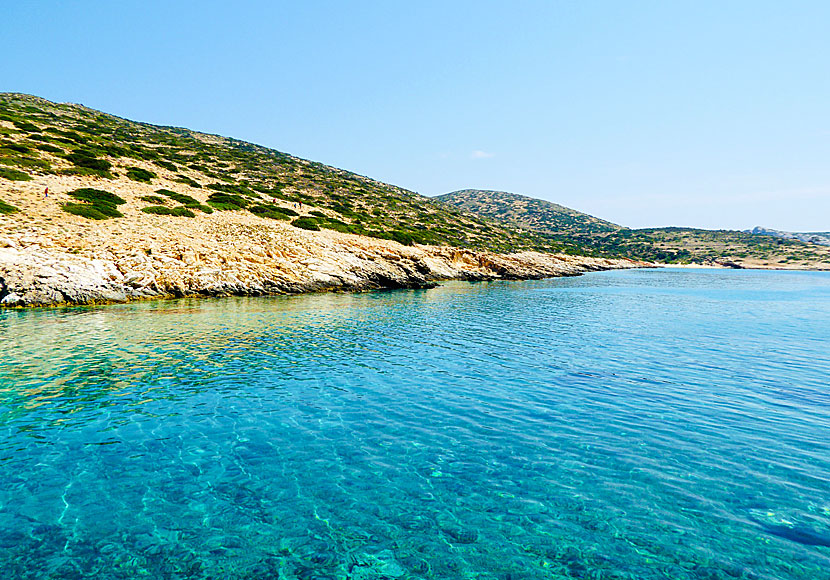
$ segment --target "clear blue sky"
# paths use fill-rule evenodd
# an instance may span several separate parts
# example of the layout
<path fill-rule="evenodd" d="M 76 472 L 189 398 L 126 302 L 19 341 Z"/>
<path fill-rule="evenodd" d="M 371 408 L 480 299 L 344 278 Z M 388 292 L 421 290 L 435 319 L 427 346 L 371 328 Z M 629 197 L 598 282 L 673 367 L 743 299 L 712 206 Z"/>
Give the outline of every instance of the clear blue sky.
<path fill-rule="evenodd" d="M 650 1 L 402 2 L 388 1 L 80 2 L 6 2 L 0 27 L 0 90 L 32 93 L 52 100 L 76 102 L 135 120 L 188 127 L 247 140 L 364 174 L 429 195 L 465 188 L 501 189 L 550 200 L 632 227 L 675 225 L 741 229 L 759 225 L 795 230 L 830 230 L 830 2 Z"/>

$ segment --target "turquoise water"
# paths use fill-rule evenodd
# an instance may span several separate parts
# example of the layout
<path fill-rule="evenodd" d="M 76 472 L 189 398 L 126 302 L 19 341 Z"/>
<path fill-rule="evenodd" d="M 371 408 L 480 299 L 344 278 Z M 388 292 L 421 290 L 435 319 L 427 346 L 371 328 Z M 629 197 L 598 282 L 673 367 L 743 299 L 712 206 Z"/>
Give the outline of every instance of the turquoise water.
<path fill-rule="evenodd" d="M 455 283 L 424 291 L 160 302 L 103 307 L 0 312 L 0 578 L 272 578 L 289 579 L 472 578 L 496 580 L 563 578 L 620 579 L 827 579 L 830 570 L 830 273 L 646 270 L 596 273 L 577 278 L 527 282 Z"/>

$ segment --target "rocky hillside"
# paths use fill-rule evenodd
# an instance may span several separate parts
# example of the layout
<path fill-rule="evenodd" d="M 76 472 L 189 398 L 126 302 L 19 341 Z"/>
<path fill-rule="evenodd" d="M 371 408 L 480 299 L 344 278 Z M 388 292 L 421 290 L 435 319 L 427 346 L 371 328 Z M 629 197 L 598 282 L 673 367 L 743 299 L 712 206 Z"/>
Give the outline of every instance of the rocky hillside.
<path fill-rule="evenodd" d="M 554 243 L 569 243 L 588 254 L 623 257 L 666 263 L 722 265 L 732 267 L 766 268 L 830 269 L 830 248 L 772 235 L 756 235 L 752 233 L 728 230 L 709 230 L 689 228 L 671 228 L 629 229 L 553 203 L 506 192 L 479 190 L 463 190 L 436 197 L 441 201 L 484 218 L 509 223 L 549 237 Z"/>
<path fill-rule="evenodd" d="M 356 174 L 243 141 L 179 128 L 158 126 L 131 121 L 74 104 L 57 104 L 34 96 L 0 92 L 0 187 L 45 176 L 91 178 L 101 190 L 126 180 L 147 190 L 146 199 L 137 200 L 144 207 L 164 207 L 184 213 L 179 207 L 201 211 L 191 198 L 216 211 L 244 211 L 267 218 L 286 220 L 306 229 L 327 229 L 398 241 L 402 243 L 440 244 L 495 251 L 562 251 L 565 246 L 533 233 L 524 233 L 462 212 L 418 194 Z M 7 193 L 0 193 L 0 212 L 12 212 L 16 200 Z M 168 194 L 154 195 L 162 185 L 180 199 Z M 67 212 L 84 212 L 70 205 Z M 148 212 L 165 212 L 158 208 Z"/>
<path fill-rule="evenodd" d="M 57 104 L 26 95 L 0 94 L 0 306 L 120 301 L 139 298 L 193 295 L 261 294 L 320 290 L 428 287 L 443 279 L 534 278 L 576 274 L 588 270 L 636 266 L 635 262 L 551 254 L 567 246 L 538 233 L 520 231 L 463 212 L 401 188 L 242 141 L 181 129 L 136 123 L 76 105 Z"/>

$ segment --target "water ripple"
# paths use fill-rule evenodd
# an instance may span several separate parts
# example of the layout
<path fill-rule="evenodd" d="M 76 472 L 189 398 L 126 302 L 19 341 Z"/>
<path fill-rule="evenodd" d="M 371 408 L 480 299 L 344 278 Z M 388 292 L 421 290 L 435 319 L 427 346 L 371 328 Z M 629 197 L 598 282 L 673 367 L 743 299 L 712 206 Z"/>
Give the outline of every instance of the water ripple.
<path fill-rule="evenodd" d="M 0 312 L 0 332 L 5 346 L 0 379 L 0 578 L 383 578 L 822 579 L 830 568 L 830 359 L 830 276 L 824 273 L 666 271 L 599 272 L 585 277 L 531 282 L 454 283 L 428 291 L 160 302 L 107 307 Z"/>

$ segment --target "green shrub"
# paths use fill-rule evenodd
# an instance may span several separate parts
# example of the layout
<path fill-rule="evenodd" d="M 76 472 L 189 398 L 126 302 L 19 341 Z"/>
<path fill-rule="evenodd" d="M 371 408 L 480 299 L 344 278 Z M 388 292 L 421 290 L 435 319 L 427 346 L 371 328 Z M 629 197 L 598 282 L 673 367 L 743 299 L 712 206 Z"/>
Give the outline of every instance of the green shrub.
<path fill-rule="evenodd" d="M 160 160 L 153 160 L 153 163 L 158 166 L 171 171 L 175 171 L 179 168 L 173 163 L 168 161 Z"/>
<path fill-rule="evenodd" d="M 128 151 L 124 148 L 113 144 L 97 144 L 96 147 L 98 149 L 104 154 L 114 157 L 121 157 L 127 155 Z"/>
<path fill-rule="evenodd" d="M 204 213 L 208 214 L 212 214 L 214 210 L 209 206 L 198 203 L 193 204 L 184 204 L 189 209 L 196 209 Z"/>
<path fill-rule="evenodd" d="M 126 176 L 130 179 L 136 181 L 149 183 L 152 179 L 158 176 L 153 172 L 142 168 L 136 167 L 130 167 L 127 169 Z"/>
<path fill-rule="evenodd" d="M 90 176 L 102 177 L 110 179 L 114 178 L 114 174 L 108 171 L 92 169 L 83 167 L 74 167 L 62 170 L 57 173 L 65 175 Z"/>
<path fill-rule="evenodd" d="M 221 192 L 246 196 L 255 196 L 254 192 L 250 189 L 242 185 L 231 183 L 212 183 L 207 185 L 208 188 Z"/>
<path fill-rule="evenodd" d="M 347 224 L 338 220 L 331 220 L 321 224 L 321 228 L 337 231 L 344 233 L 359 234 L 366 234 L 365 230 L 362 226 L 354 224 Z"/>
<path fill-rule="evenodd" d="M 47 143 L 38 143 L 34 145 L 38 150 L 46 151 L 52 153 L 63 154 L 64 150 L 58 147 L 51 145 Z"/>
<path fill-rule="evenodd" d="M 36 168 L 46 170 L 52 169 L 48 161 L 41 159 L 22 156 L 18 154 L 13 154 L 8 156 L 0 156 L 0 164 L 31 168 Z"/>
<path fill-rule="evenodd" d="M 22 144 L 10 141 L 4 141 L 0 146 L 2 148 L 14 151 L 18 153 L 27 153 L 31 151 L 30 148 Z"/>
<path fill-rule="evenodd" d="M 0 177 L 10 180 L 15 181 L 28 181 L 33 179 L 26 173 L 15 169 L 7 168 L 0 168 Z"/>
<path fill-rule="evenodd" d="M 188 185 L 194 188 L 200 188 L 203 186 L 194 180 L 186 176 L 179 174 L 174 180 L 174 181 Z"/>
<path fill-rule="evenodd" d="M 141 209 L 142 212 L 150 214 L 163 215 L 169 215 L 181 217 L 195 217 L 195 213 L 184 207 L 179 207 L 171 208 L 163 206 L 149 206 Z"/>
<path fill-rule="evenodd" d="M 315 231 L 319 231 L 320 229 L 319 225 L 316 219 L 311 217 L 300 217 L 291 222 L 291 225 L 303 229 Z"/>
<path fill-rule="evenodd" d="M 213 207 L 220 210 L 240 210 L 246 208 L 250 202 L 241 196 L 227 193 L 212 193 L 206 202 Z"/>
<path fill-rule="evenodd" d="M 40 132 L 40 128 L 33 124 L 29 122 L 24 120 L 12 119 L 11 122 L 19 129 L 26 132 L 31 133 L 36 132 Z"/>
<path fill-rule="evenodd" d="M 110 217 L 101 211 L 97 206 L 90 204 L 84 204 L 64 203 L 62 208 L 65 212 L 90 219 L 99 220 L 104 220 Z"/>
<path fill-rule="evenodd" d="M 93 152 L 82 150 L 78 150 L 66 155 L 66 158 L 71 162 L 77 166 L 98 171 L 109 171 L 113 165 L 108 161 L 97 158 Z"/>
<path fill-rule="evenodd" d="M 200 202 L 194 198 L 190 196 L 183 194 L 167 189 L 158 189 L 155 193 L 163 195 L 172 199 L 184 205 L 195 204 L 199 204 Z"/>
<path fill-rule="evenodd" d="M 258 204 L 248 208 L 250 212 L 262 217 L 274 219 L 286 220 L 290 219 L 292 215 L 297 215 L 296 212 L 271 204 Z"/>
<path fill-rule="evenodd" d="M 327 215 L 322 212 L 318 210 L 314 210 L 309 212 L 312 215 L 323 219 L 327 219 Z"/>
<path fill-rule="evenodd" d="M 121 205 L 126 203 L 126 200 L 112 193 L 101 190 L 90 188 L 81 188 L 68 193 L 68 195 L 76 199 L 93 204 Z"/>
<path fill-rule="evenodd" d="M 19 212 L 19 208 L 12 205 L 4 202 L 0 199 L 0 214 L 4 215 L 8 215 Z"/>
<path fill-rule="evenodd" d="M 155 195 L 146 195 L 140 197 L 141 200 L 150 203 L 157 205 L 162 205 L 166 204 L 168 200 L 163 197 Z"/>

